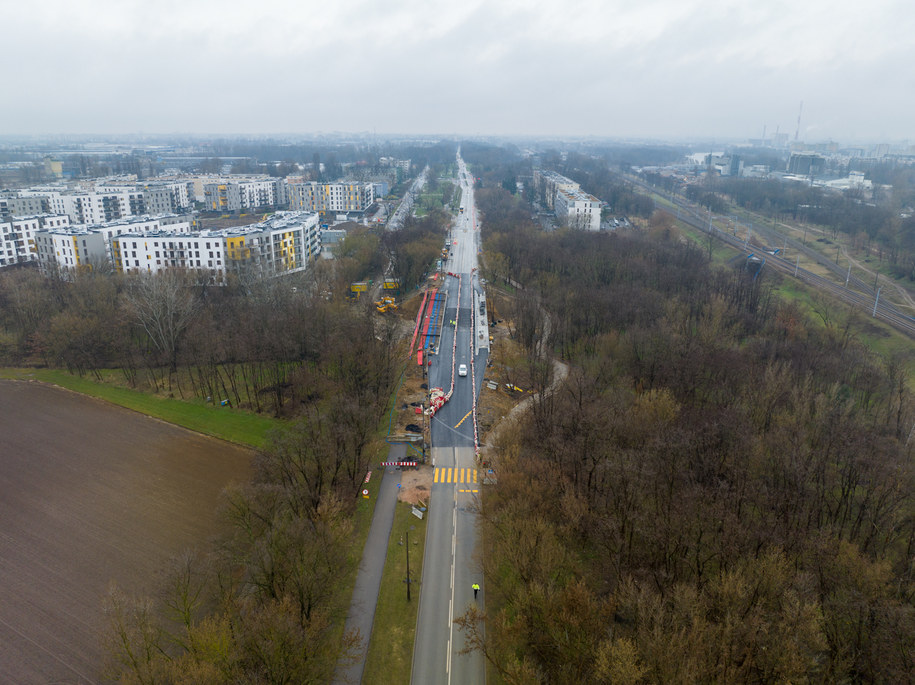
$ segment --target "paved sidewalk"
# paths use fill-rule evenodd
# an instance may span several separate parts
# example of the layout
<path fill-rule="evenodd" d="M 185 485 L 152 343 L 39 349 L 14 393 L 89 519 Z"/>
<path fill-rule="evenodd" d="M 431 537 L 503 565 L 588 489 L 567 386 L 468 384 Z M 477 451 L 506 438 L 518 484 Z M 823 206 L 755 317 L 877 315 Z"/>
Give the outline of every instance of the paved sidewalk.
<path fill-rule="evenodd" d="M 380 487 L 367 540 L 364 549 L 345 626 L 345 631 L 358 630 L 362 640 L 359 658 L 349 665 L 338 664 L 334 680 L 335 685 L 357 685 L 361 683 L 374 617 L 393 520 L 401 476 L 401 471 L 396 467 L 384 467 L 382 483 Z M 390 447 L 387 461 L 398 461 L 406 455 L 405 444 L 395 444 Z"/>

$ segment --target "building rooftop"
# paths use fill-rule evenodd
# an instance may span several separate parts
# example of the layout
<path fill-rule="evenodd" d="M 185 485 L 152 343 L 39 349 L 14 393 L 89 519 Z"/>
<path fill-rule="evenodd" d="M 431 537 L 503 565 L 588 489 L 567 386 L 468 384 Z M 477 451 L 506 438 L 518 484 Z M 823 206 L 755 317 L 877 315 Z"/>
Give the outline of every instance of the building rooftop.
<path fill-rule="evenodd" d="M 556 191 L 572 201 L 589 201 L 600 204 L 599 199 L 583 191 L 577 189 L 575 190 L 567 190 L 561 189 Z"/>

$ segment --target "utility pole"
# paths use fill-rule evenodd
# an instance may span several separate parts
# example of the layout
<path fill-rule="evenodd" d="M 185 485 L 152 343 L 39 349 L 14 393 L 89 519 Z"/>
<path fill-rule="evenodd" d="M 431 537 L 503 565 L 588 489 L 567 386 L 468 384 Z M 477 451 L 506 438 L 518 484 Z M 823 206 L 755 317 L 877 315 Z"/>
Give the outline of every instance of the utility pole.
<path fill-rule="evenodd" d="M 847 275 L 845 283 L 845 286 L 847 289 L 850 278 L 850 274 L 851 264 L 849 263 Z"/>
<path fill-rule="evenodd" d="M 882 287 L 877 290 L 877 291 L 872 317 L 876 316 L 877 307 L 879 300 L 880 292 L 882 289 Z"/>
<path fill-rule="evenodd" d="M 799 255 L 798 255 L 796 263 L 796 266 L 794 276 L 797 277 L 799 265 Z"/>

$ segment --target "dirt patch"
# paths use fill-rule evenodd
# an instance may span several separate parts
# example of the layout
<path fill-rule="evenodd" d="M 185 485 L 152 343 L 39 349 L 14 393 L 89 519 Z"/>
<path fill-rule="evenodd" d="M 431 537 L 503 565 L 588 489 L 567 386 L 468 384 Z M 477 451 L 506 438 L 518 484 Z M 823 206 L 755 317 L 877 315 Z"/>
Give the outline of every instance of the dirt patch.
<path fill-rule="evenodd" d="M 112 580 L 132 595 L 154 592 L 167 559 L 188 548 L 203 547 L 220 526 L 216 513 L 223 488 L 232 481 L 242 482 L 250 477 L 251 452 L 78 394 L 35 383 L 0 381 L 0 414 L 4 418 L 0 436 L 0 519 L 3 523 L 0 556 L 0 682 L 33 683 L 43 682 L 98 683 L 101 654 L 99 636 L 104 626 L 103 601 Z"/>
<path fill-rule="evenodd" d="M 423 466 L 416 468 L 405 468 L 401 474 L 401 487 L 398 494 L 398 500 L 421 506 L 427 506 L 433 482 L 433 468 L 429 466 Z"/>

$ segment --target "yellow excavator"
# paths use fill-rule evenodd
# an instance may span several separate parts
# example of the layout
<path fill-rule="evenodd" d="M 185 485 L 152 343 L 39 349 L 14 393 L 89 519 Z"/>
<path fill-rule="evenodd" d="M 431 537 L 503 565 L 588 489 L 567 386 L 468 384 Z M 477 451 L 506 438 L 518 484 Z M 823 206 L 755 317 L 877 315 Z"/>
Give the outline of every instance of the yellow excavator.
<path fill-rule="evenodd" d="M 380 313 L 384 313 L 388 311 L 393 311 L 398 309 L 398 305 L 394 302 L 394 298 L 390 297 L 384 297 L 380 300 L 375 302 L 376 308 Z"/>

